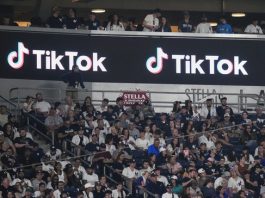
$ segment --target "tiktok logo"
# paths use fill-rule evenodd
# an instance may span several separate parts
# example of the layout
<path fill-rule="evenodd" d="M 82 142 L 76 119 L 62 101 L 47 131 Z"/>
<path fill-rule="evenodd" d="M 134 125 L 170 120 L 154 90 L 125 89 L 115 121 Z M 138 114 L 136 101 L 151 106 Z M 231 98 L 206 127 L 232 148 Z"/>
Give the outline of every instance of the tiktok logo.
<path fill-rule="evenodd" d="M 217 74 L 226 75 L 248 75 L 247 69 L 247 60 L 242 60 L 239 56 L 235 56 L 229 59 L 223 59 L 218 55 L 207 55 L 198 57 L 197 55 L 193 54 L 169 54 L 165 53 L 161 47 L 157 47 L 157 57 L 153 56 L 148 58 L 146 62 L 146 67 L 149 72 L 153 74 L 158 74 L 162 72 L 163 66 L 163 59 L 168 60 L 170 56 L 171 61 L 170 65 L 174 65 L 176 75 L 177 74 L 198 74 L 203 75 L 208 74 L 213 75 Z"/>
<path fill-rule="evenodd" d="M 157 48 L 157 57 L 153 56 L 147 59 L 146 64 L 147 69 L 152 73 L 154 74 L 158 74 L 162 71 L 163 67 L 163 59 L 168 59 L 168 54 L 164 53 L 162 49 L 163 48 Z"/>
<path fill-rule="evenodd" d="M 18 42 L 18 51 L 14 51 L 10 52 L 7 58 L 8 63 L 11 67 L 15 69 L 19 69 L 23 66 L 24 62 L 24 56 L 25 54 L 29 55 L 29 49 L 26 48 L 22 42 Z"/>

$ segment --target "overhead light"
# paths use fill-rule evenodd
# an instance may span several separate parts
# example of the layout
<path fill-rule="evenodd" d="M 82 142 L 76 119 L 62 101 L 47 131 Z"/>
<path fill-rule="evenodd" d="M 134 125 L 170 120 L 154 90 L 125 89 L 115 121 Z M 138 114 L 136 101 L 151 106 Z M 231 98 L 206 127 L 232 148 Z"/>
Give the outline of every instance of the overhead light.
<path fill-rule="evenodd" d="M 91 12 L 94 13 L 105 13 L 106 10 L 104 9 L 92 9 Z"/>
<path fill-rule="evenodd" d="M 217 22 L 210 22 L 210 26 L 213 27 L 217 26 L 218 25 Z"/>
<path fill-rule="evenodd" d="M 244 13 L 232 13 L 231 16 L 234 17 L 245 17 L 247 15 Z"/>

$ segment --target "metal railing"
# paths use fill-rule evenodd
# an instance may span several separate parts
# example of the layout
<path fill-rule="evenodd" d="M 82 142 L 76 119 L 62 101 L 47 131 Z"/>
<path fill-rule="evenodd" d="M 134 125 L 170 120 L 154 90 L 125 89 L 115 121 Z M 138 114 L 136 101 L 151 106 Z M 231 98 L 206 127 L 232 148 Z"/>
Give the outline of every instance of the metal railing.
<path fill-rule="evenodd" d="M 41 128 L 45 129 L 46 127 L 44 123 L 36 117 L 29 113 L 23 113 L 23 117 L 24 115 L 27 121 L 27 126 L 30 131 L 32 131 L 42 137 L 47 141 L 51 143 L 52 144 L 54 144 L 54 132 L 52 136 L 53 137 L 50 137 L 43 132 L 39 130 L 37 126 L 41 126 Z M 35 124 L 32 124 L 33 123 Z"/>
<path fill-rule="evenodd" d="M 220 97 L 225 96 L 230 96 L 229 101 L 229 105 L 237 114 L 245 110 L 249 111 L 253 111 L 260 101 L 265 101 L 265 96 L 262 92 L 258 93 L 251 93 L 245 94 L 241 89 L 239 93 L 206 93 L 204 97 L 199 99 L 196 93 L 190 93 L 187 96 L 187 92 L 177 92 L 155 91 L 146 91 L 150 98 L 155 109 L 161 109 L 165 112 L 170 112 L 172 109 L 173 103 L 176 99 L 184 101 L 185 100 L 192 100 L 194 105 L 197 105 L 199 109 L 204 105 L 206 100 L 209 98 L 215 98 L 213 105 L 218 106 Z M 24 102 L 27 95 L 34 95 L 38 92 L 42 92 L 45 99 L 46 100 L 53 103 L 56 102 L 64 102 L 65 97 L 66 89 L 50 88 L 32 88 L 19 87 L 10 89 L 9 94 L 9 99 L 19 107 Z M 86 96 L 91 96 L 93 105 L 98 108 L 104 98 L 108 98 L 111 104 L 115 104 L 116 98 L 122 95 L 122 93 L 129 90 L 99 90 L 81 89 L 77 91 L 79 95 L 78 102 L 82 104 Z"/>
<path fill-rule="evenodd" d="M 8 113 L 12 114 L 16 116 L 16 120 L 17 119 L 20 113 L 20 111 L 18 107 L 16 106 L 18 105 L 14 103 L 8 99 L 0 95 L 0 102 L 2 105 L 6 105 L 8 109 Z"/>

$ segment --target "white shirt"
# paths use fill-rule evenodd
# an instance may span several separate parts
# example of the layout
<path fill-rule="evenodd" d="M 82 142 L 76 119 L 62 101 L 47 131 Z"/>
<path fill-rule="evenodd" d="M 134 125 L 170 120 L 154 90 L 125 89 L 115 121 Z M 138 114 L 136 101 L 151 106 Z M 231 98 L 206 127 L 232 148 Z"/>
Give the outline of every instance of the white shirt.
<path fill-rule="evenodd" d="M 122 193 L 124 198 L 126 197 L 126 194 L 124 190 L 121 191 L 123 192 L 118 192 L 118 190 L 116 189 L 114 190 L 112 190 L 112 196 L 113 198 L 117 198 L 121 197 L 121 193 Z"/>
<path fill-rule="evenodd" d="M 226 180 L 222 177 L 218 177 L 215 181 L 214 183 L 214 187 L 216 190 L 218 186 L 223 186 L 223 182 Z"/>
<path fill-rule="evenodd" d="M 30 132 L 26 132 L 26 138 L 32 139 L 33 140 L 32 134 Z M 14 134 L 14 139 L 18 137 L 20 137 L 20 135 L 18 131 L 17 130 Z"/>
<path fill-rule="evenodd" d="M 248 25 L 244 31 L 246 33 L 262 34 L 263 34 L 263 32 L 260 26 L 256 25 L 258 26 L 254 26 L 253 24 L 249 24 L 251 25 Z"/>
<path fill-rule="evenodd" d="M 201 116 L 206 119 L 209 112 L 207 106 L 205 106 L 201 108 L 200 113 Z M 216 108 L 212 106 L 211 105 L 210 112 L 210 116 L 213 117 L 211 116 L 216 116 L 217 115 L 216 112 Z"/>
<path fill-rule="evenodd" d="M 80 141 L 80 139 L 79 135 L 74 135 L 72 139 L 72 143 L 77 144 L 75 145 L 79 145 Z M 83 137 L 83 144 L 82 145 L 84 146 L 88 144 L 89 142 L 89 141 L 88 137 L 84 136 Z"/>
<path fill-rule="evenodd" d="M 242 186 L 245 186 L 244 180 L 240 177 L 238 177 L 235 179 L 231 177 L 230 177 L 228 181 L 228 187 L 231 188 L 236 188 L 238 192 L 239 191 L 242 189 Z"/>
<path fill-rule="evenodd" d="M 106 144 L 106 151 L 109 151 L 111 154 L 112 156 L 113 154 L 116 149 L 115 145 L 110 145 Z"/>
<path fill-rule="evenodd" d="M 67 164 L 71 164 L 70 161 L 58 161 L 61 163 L 62 167 L 63 170 L 65 168 Z"/>
<path fill-rule="evenodd" d="M 161 175 L 157 177 L 157 181 L 158 181 L 162 182 L 166 187 L 168 184 L 168 180 L 165 176 Z"/>
<path fill-rule="evenodd" d="M 93 175 L 90 175 L 86 173 L 86 174 L 83 175 L 83 180 L 84 180 L 88 183 L 90 183 L 94 185 L 95 183 L 99 181 L 98 175 L 94 173 L 91 174 Z"/>
<path fill-rule="evenodd" d="M 149 14 L 145 17 L 144 22 L 145 23 L 143 24 L 157 27 L 159 26 L 159 22 L 158 18 L 155 18 L 153 14 Z M 145 27 L 143 29 L 144 32 L 151 32 L 151 30 Z"/>
<path fill-rule="evenodd" d="M 127 167 L 123 169 L 122 174 L 124 176 L 131 179 L 132 178 L 137 178 L 139 175 L 139 171 L 136 169 L 133 170 L 133 171 L 129 168 L 131 167 Z"/>
<path fill-rule="evenodd" d="M 104 127 L 108 128 L 106 129 L 110 128 L 110 125 L 108 121 L 104 119 L 103 118 Z M 98 123 L 97 120 L 94 120 L 92 123 L 92 124 L 94 127 L 94 128 L 98 127 Z"/>
<path fill-rule="evenodd" d="M 150 167 L 146 168 L 148 169 L 142 169 L 138 172 L 140 172 L 140 176 L 142 176 L 145 171 L 150 172 L 148 173 L 152 172 L 153 169 Z"/>
<path fill-rule="evenodd" d="M 200 146 L 201 143 L 205 143 L 207 148 L 207 150 L 209 150 L 216 147 L 215 146 L 215 145 L 213 141 L 209 140 L 208 139 L 205 135 L 201 135 L 203 136 L 200 136 L 198 140 Z"/>
<path fill-rule="evenodd" d="M 51 151 L 46 152 L 46 156 L 47 156 L 52 160 L 56 160 L 60 158 L 62 153 L 60 149 L 56 149 L 56 151 L 55 155 L 51 155 Z"/>
<path fill-rule="evenodd" d="M 146 139 L 137 138 L 136 143 L 135 141 L 136 146 L 145 150 L 147 150 L 147 149 L 150 144 L 148 140 Z"/>
<path fill-rule="evenodd" d="M 118 25 L 114 24 L 112 26 L 110 22 L 109 22 L 106 28 L 107 31 L 124 31 L 125 29 L 122 23 L 120 22 Z"/>
<path fill-rule="evenodd" d="M 85 177 L 83 176 L 87 174 L 85 168 L 84 167 L 80 165 L 80 166 L 77 167 L 79 168 L 73 167 L 75 173 L 75 171 L 77 171 L 82 174 L 82 178 Z"/>
<path fill-rule="evenodd" d="M 37 110 L 42 113 L 49 112 L 49 111 L 51 107 L 51 106 L 48 102 L 44 101 L 40 101 L 42 102 L 36 102 L 35 107 L 35 109 L 39 109 Z"/>
<path fill-rule="evenodd" d="M 123 140 L 123 142 L 126 146 L 128 143 L 129 148 L 132 150 L 136 150 L 134 146 L 134 144 L 133 146 L 130 142 L 134 143 L 135 145 L 135 139 L 131 136 L 130 135 L 128 140 Z"/>
<path fill-rule="evenodd" d="M 210 27 L 210 23 L 205 22 L 203 23 L 198 24 L 198 25 L 195 32 L 198 33 L 212 33 L 213 31 L 211 25 Z"/>
<path fill-rule="evenodd" d="M 84 198 L 93 198 L 94 197 L 92 192 L 89 192 L 88 197 L 87 194 L 84 190 L 83 192 Z"/>
<path fill-rule="evenodd" d="M 17 182 L 21 183 L 25 183 L 27 186 L 32 187 L 33 187 L 31 181 L 27 179 L 23 178 L 25 179 L 22 180 L 18 178 L 16 178 L 12 181 L 11 186 L 14 186 Z"/>
<path fill-rule="evenodd" d="M 47 165 L 44 163 L 42 163 L 42 170 L 47 172 L 50 173 L 54 170 L 54 167 L 52 165 L 48 164 Z"/>
<path fill-rule="evenodd" d="M 54 198 L 60 198 L 61 197 L 61 193 L 58 189 L 54 191 L 53 194 Z"/>
<path fill-rule="evenodd" d="M 171 193 L 166 192 L 166 194 L 165 192 L 162 196 L 162 198 L 179 198 L 178 195 Z"/>

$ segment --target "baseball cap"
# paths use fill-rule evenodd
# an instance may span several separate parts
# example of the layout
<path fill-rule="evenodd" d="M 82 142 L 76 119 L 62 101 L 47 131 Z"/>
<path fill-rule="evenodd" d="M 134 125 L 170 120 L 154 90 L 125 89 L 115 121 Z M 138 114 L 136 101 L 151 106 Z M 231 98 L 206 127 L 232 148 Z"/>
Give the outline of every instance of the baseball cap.
<path fill-rule="evenodd" d="M 172 188 L 172 184 L 168 183 L 170 184 L 167 184 L 166 188 Z"/>
<path fill-rule="evenodd" d="M 170 179 L 173 179 L 177 180 L 179 178 L 175 175 L 174 175 L 170 177 L 172 178 Z"/>
<path fill-rule="evenodd" d="M 56 151 L 56 148 L 53 144 L 50 148 L 51 151 Z"/>
<path fill-rule="evenodd" d="M 135 163 L 137 162 L 133 159 L 132 159 L 128 162 L 131 163 Z"/>
<path fill-rule="evenodd" d="M 230 117 L 230 114 L 229 113 L 225 113 L 224 116 L 225 117 Z"/>
<path fill-rule="evenodd" d="M 198 171 L 199 174 L 205 173 L 205 170 L 202 168 L 201 167 Z"/>

